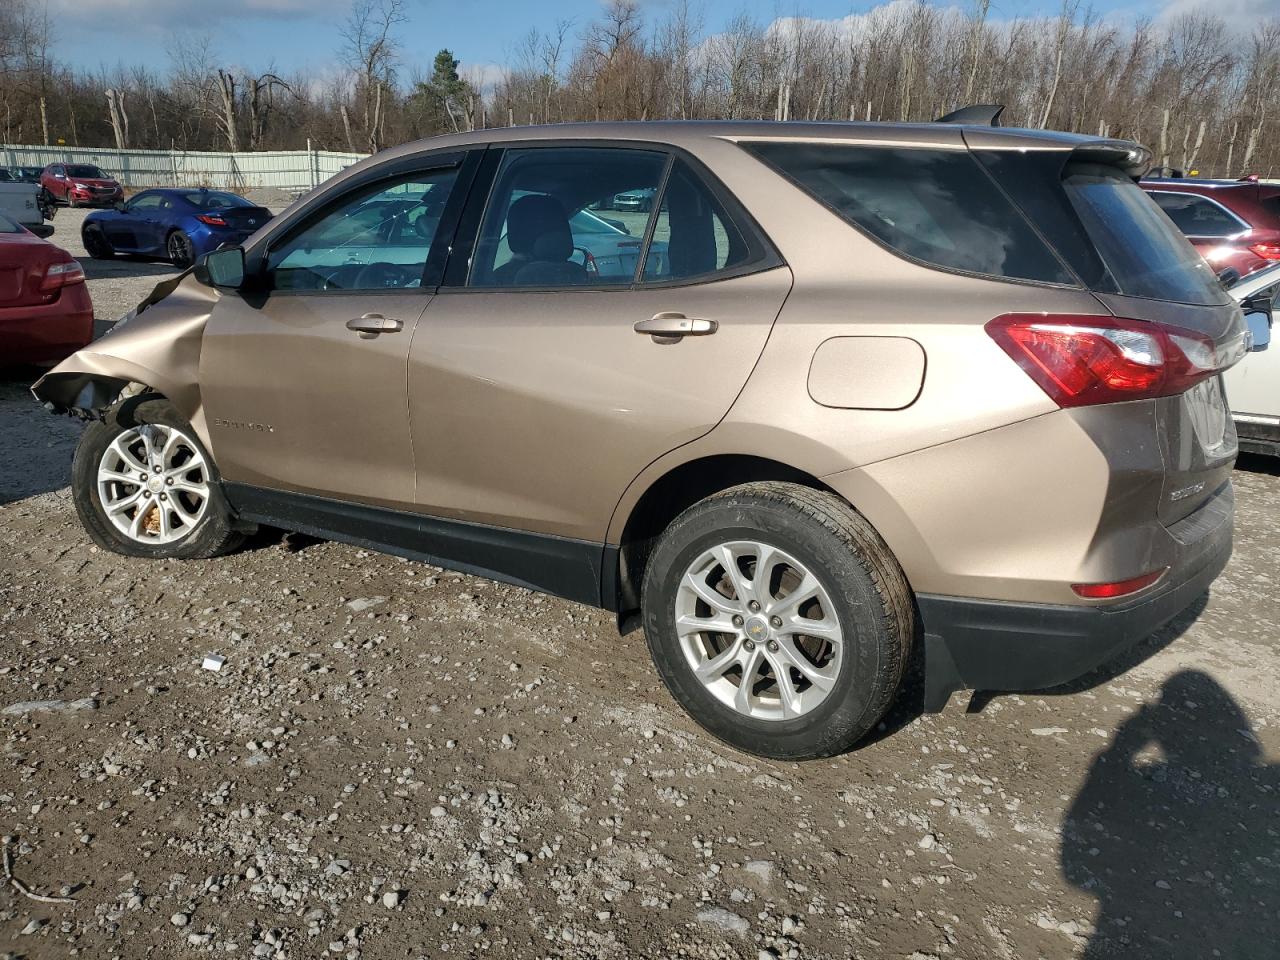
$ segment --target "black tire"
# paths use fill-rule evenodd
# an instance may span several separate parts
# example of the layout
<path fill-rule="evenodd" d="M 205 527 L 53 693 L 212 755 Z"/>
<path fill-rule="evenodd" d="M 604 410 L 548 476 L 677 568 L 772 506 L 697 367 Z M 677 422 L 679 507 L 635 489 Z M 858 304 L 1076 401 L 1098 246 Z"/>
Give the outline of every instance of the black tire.
<path fill-rule="evenodd" d="M 91 259 L 110 259 L 114 257 L 114 250 L 100 228 L 94 227 L 82 230 L 82 241 L 86 251 Z"/>
<path fill-rule="evenodd" d="M 155 395 L 145 395 L 120 402 L 108 411 L 103 420 L 91 423 L 82 434 L 74 455 L 72 467 L 72 493 L 81 522 L 91 539 L 100 547 L 127 556 L 155 559 L 205 559 L 229 552 L 243 543 L 244 535 L 233 528 L 232 514 L 224 496 L 211 458 L 188 423 L 167 400 Z M 183 538 L 166 544 L 147 544 L 131 539 L 115 528 L 107 516 L 98 494 L 97 475 L 99 464 L 109 445 L 121 434 L 141 424 L 158 424 L 181 430 L 196 446 L 210 468 L 208 505 L 195 528 Z"/>
<path fill-rule="evenodd" d="M 180 230 L 173 230 L 166 239 L 166 252 L 171 263 L 180 269 L 186 269 L 195 261 L 194 249 L 190 239 Z"/>
<path fill-rule="evenodd" d="M 758 482 L 727 489 L 690 507 L 667 527 L 646 566 L 642 594 L 643 622 L 650 653 L 667 688 L 696 721 L 717 738 L 745 752 L 777 759 L 798 760 L 830 756 L 850 749 L 875 727 L 891 705 L 908 662 L 916 623 L 911 588 L 888 547 L 866 520 L 833 494 L 790 483 Z M 828 695 L 808 712 L 791 719 L 758 719 L 738 712 L 720 701 L 697 679 L 684 656 L 674 627 L 677 590 L 686 570 L 709 546 L 736 539 L 755 539 L 785 551 L 815 574 L 832 600 L 845 644 L 836 683 Z"/>

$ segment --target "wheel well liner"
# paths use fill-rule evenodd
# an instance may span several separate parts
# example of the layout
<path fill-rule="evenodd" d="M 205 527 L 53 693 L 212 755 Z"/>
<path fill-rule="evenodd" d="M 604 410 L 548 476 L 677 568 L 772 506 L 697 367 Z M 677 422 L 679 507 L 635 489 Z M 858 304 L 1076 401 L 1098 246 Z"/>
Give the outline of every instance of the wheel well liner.
<path fill-rule="evenodd" d="M 603 598 L 607 607 L 613 599 L 621 624 L 639 609 L 641 585 L 646 564 L 658 539 L 669 524 L 686 509 L 710 495 L 740 484 L 765 480 L 790 482 L 816 489 L 831 491 L 829 487 L 807 472 L 777 461 L 752 455 L 722 454 L 705 457 L 680 464 L 653 482 L 637 501 L 626 520 L 618 550 L 616 585 L 612 590 L 606 585 Z"/>

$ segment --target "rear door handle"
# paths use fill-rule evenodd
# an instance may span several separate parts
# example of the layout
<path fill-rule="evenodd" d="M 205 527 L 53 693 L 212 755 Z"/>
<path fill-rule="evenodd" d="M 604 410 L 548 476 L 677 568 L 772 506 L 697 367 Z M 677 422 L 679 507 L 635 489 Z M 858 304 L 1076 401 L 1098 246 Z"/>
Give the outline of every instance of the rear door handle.
<path fill-rule="evenodd" d="M 372 339 L 383 333 L 393 333 L 401 331 L 404 325 L 402 320 L 393 318 L 387 318 L 382 315 L 374 313 L 369 313 L 350 320 L 346 324 L 347 329 L 357 332 L 362 339 Z"/>
<path fill-rule="evenodd" d="M 718 328 L 718 321 L 686 317 L 680 313 L 659 313 L 649 319 L 635 322 L 633 328 L 637 333 L 650 335 L 656 343 L 674 343 L 686 336 L 703 336 L 715 333 Z"/>

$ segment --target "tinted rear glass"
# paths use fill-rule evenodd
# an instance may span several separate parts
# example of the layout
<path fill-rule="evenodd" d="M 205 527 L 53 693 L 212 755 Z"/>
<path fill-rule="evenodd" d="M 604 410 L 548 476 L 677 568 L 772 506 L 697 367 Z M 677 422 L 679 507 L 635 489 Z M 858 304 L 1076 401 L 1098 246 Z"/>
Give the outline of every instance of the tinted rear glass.
<path fill-rule="evenodd" d="M 764 160 L 847 221 L 859 227 L 895 251 L 928 264 L 990 276 L 1064 284 L 1078 283 L 967 151 L 773 142 L 743 144 L 745 149 Z"/>
<path fill-rule="evenodd" d="M 1149 195 L 1183 233 L 1190 237 L 1212 237 L 1216 238 L 1232 236 L 1248 229 L 1247 225 L 1212 199 L 1186 193 L 1159 191 L 1150 191 Z"/>
<path fill-rule="evenodd" d="M 181 194 L 188 202 L 201 209 L 212 210 L 252 206 L 251 202 L 238 195 L 226 192 L 216 191 L 190 191 Z"/>
<path fill-rule="evenodd" d="M 1227 296 L 1213 270 L 1145 192 L 1119 170 L 1096 164 L 1070 164 L 1064 169 L 1063 186 L 1074 208 L 1122 294 L 1199 305 L 1214 305 L 1226 302 Z"/>

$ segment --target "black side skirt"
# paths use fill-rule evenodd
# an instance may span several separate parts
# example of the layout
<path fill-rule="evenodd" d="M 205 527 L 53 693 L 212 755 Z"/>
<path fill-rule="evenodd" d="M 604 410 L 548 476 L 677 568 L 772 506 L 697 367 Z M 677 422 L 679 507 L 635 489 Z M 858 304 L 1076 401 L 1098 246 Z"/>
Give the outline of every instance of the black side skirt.
<path fill-rule="evenodd" d="M 241 519 L 342 542 L 512 584 L 594 606 L 616 609 L 618 548 L 603 544 L 449 519 L 302 494 L 225 482 L 222 487 L 232 508 Z"/>

